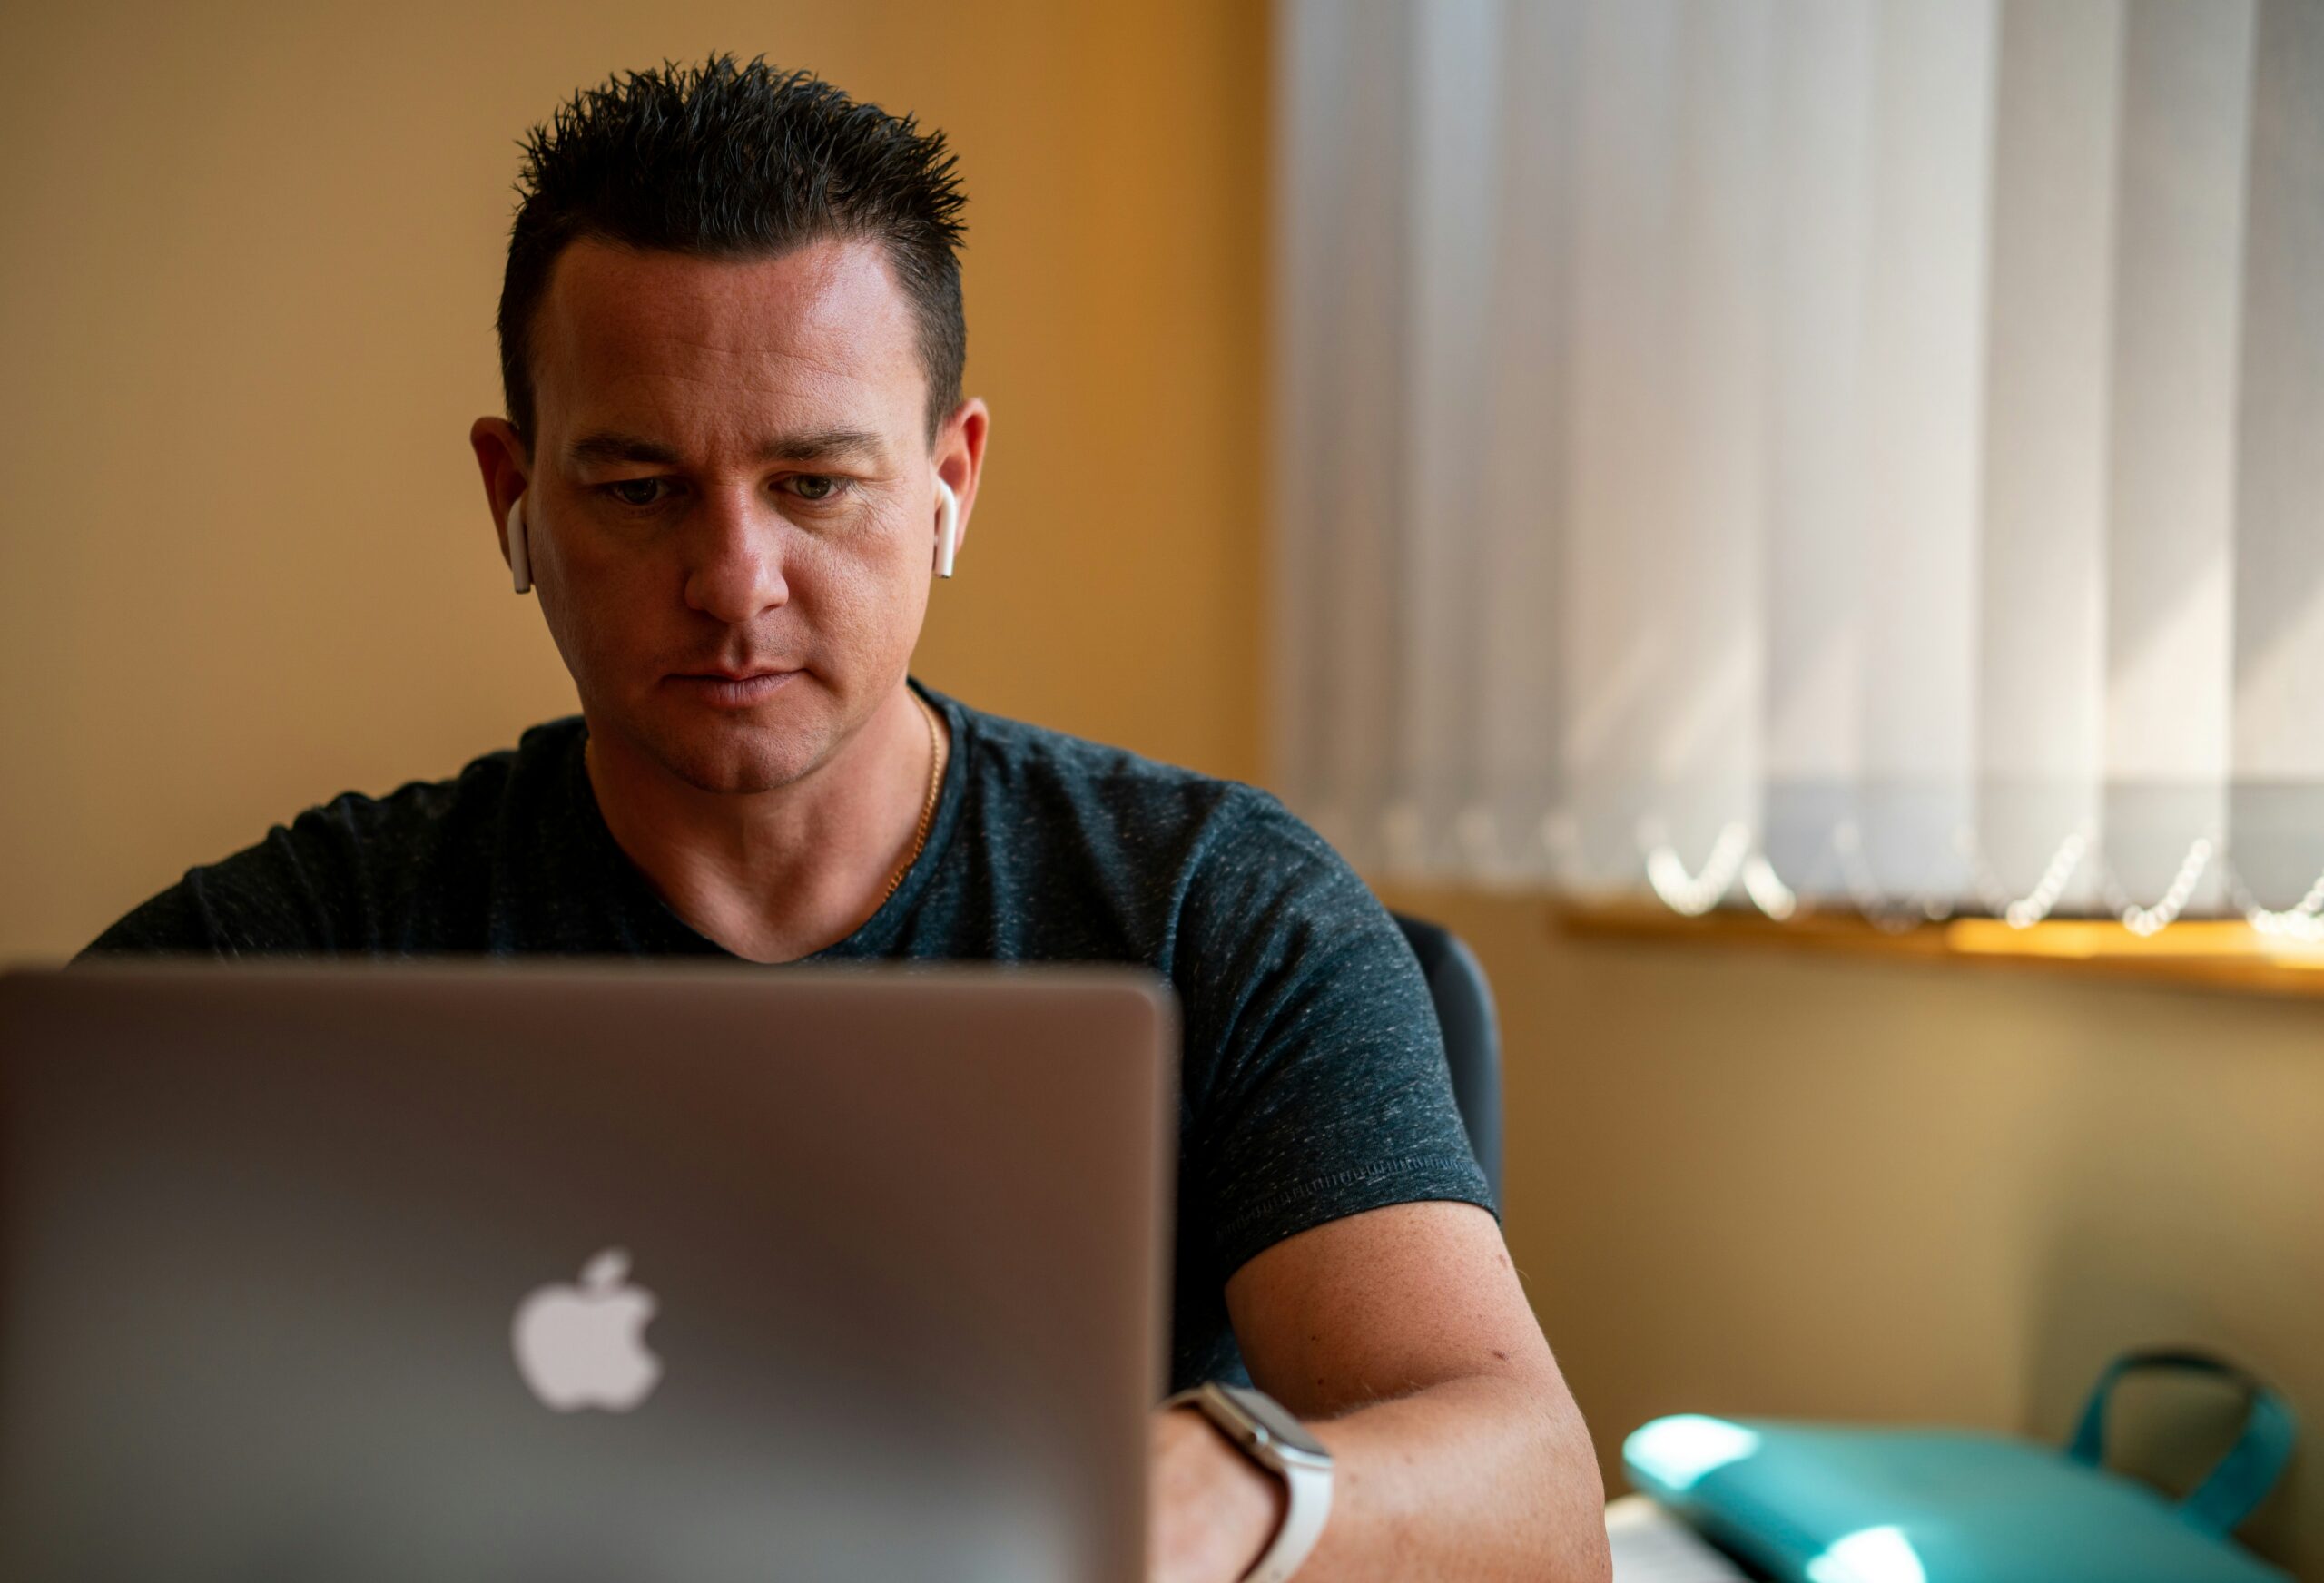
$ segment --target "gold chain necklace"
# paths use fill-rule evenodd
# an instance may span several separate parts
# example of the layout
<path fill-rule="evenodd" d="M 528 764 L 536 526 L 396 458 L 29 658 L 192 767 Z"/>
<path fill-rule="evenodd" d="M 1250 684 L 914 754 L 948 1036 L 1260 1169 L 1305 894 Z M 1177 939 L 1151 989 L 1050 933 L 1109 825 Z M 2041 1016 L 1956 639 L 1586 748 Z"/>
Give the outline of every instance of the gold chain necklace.
<path fill-rule="evenodd" d="M 926 719 L 929 731 L 931 755 L 931 772 L 923 806 L 919 818 L 914 842 L 908 855 L 888 881 L 882 895 L 882 904 L 893 895 L 912 866 L 922 854 L 930 833 L 940 788 L 942 760 L 940 735 L 935 711 L 913 692 L 910 695 Z"/>

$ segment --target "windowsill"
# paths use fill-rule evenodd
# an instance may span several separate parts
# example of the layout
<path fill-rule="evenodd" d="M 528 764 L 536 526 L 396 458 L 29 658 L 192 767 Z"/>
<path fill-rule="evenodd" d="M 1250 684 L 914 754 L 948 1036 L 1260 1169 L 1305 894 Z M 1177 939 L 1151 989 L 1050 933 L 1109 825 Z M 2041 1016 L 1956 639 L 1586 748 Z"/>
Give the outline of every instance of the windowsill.
<path fill-rule="evenodd" d="M 1851 915 L 1807 915 L 1781 923 L 1754 913 L 1726 910 L 1691 919 L 1647 901 L 1571 903 L 1552 909 L 1551 928 L 1575 939 L 1735 946 L 1895 959 L 1995 964 L 2084 977 L 2121 978 L 2262 994 L 2324 997 L 2324 947 L 2293 945 L 2270 939 L 2240 921 L 2186 920 L 2143 939 L 2112 921 L 2059 920 L 2017 929 L 1997 919 L 1969 919 L 1888 929 Z"/>

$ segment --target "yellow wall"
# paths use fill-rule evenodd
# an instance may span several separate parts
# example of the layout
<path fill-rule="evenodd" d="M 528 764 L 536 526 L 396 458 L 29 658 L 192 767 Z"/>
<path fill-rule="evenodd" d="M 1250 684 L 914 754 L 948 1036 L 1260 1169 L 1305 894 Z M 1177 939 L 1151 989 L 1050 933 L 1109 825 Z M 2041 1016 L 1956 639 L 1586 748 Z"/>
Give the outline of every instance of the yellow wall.
<path fill-rule="evenodd" d="M 531 604 L 507 594 L 462 437 L 498 400 L 489 329 L 520 129 L 606 68 L 725 47 L 803 64 L 953 134 L 970 184 L 971 383 L 996 408 L 993 463 L 961 580 L 940 590 L 921 672 L 974 701 L 1233 775 L 1256 772 L 1263 623 L 1265 8 L 1259 2 L 606 5 L 181 7 L 153 3 L 9 9 L 0 54 L 16 65 L 0 115 L 0 959 L 67 952 L 143 895 L 331 792 L 442 774 L 570 701 Z M 1399 898 L 1449 920 L 1479 945 L 1503 998 L 1508 1047 L 1510 1238 L 1604 1448 L 1648 1415 L 1679 1409 L 1946 1420 L 2061 1433 L 2081 1384 L 2112 1349 L 2159 1338 L 2212 1342 L 2272 1372 L 2324 1428 L 2324 1018 L 2307 1005 L 1935 969 L 1552 941 L 1537 904 L 1437 892 Z M 2252 1532 L 2278 1555 L 2324 1575 L 2324 1485 L 2314 1457 Z"/>
<path fill-rule="evenodd" d="M 69 953 L 142 898 L 337 792 L 441 776 L 573 703 L 534 605 L 507 592 L 465 437 L 471 418 L 500 409 L 492 325 L 521 132 L 576 87 L 623 68 L 724 49 L 804 66 L 951 135 L 970 187 L 970 381 L 996 414 L 990 471 L 960 579 L 940 589 L 918 670 L 974 702 L 1242 776 L 1256 765 L 1261 388 L 1250 371 L 1260 324 L 1265 8 L 1249 0 L 935 5 L 748 0 L 635 4 L 182 5 L 99 3 L 0 9 L 0 56 L 14 66 L 0 117 L 0 960 Z"/>

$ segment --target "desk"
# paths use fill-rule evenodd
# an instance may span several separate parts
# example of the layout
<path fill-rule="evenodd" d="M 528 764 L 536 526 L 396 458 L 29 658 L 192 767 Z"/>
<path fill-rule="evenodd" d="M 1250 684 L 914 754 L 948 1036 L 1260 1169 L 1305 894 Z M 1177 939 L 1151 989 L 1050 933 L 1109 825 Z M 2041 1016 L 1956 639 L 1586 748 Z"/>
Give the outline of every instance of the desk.
<path fill-rule="evenodd" d="M 1635 1495 L 1617 1499 L 1607 1506 L 1605 1519 L 1611 1555 L 1613 1583 L 1748 1583 L 1747 1574 L 1646 1497 Z"/>

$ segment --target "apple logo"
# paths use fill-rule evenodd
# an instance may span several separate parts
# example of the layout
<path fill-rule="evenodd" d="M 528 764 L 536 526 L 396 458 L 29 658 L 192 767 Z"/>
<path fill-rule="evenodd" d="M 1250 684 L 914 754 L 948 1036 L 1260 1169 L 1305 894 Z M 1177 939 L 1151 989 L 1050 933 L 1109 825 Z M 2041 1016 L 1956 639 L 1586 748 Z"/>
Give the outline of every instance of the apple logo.
<path fill-rule="evenodd" d="M 642 1332 L 655 1313 L 656 1301 L 647 1290 L 625 1283 L 631 1263 L 626 1250 L 615 1247 L 600 1251 L 585 1267 L 579 1287 L 556 1283 L 535 1290 L 517 1308 L 511 1331 L 518 1371 L 537 1398 L 553 1411 L 570 1411 L 588 1407 L 625 1412 L 639 1405 L 660 1381 L 661 1362 L 643 1343 Z"/>

